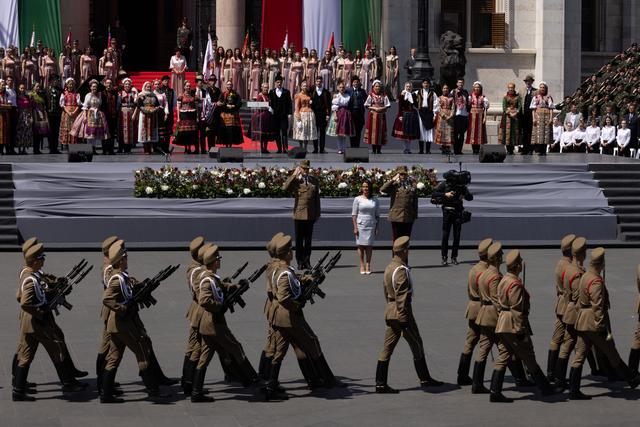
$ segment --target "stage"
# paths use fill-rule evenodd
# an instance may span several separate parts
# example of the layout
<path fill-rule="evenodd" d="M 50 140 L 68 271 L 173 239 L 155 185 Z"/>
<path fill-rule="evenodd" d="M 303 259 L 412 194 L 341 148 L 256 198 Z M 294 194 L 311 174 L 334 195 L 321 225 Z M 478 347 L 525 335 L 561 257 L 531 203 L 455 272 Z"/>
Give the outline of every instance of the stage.
<path fill-rule="evenodd" d="M 66 156 L 51 155 L 6 157 L 12 164 L 15 212 L 19 241 L 35 234 L 51 248 L 96 248 L 106 235 L 116 234 L 127 241 L 130 248 L 182 248 L 193 236 L 202 234 L 207 239 L 228 247 L 261 247 L 278 230 L 293 234 L 292 208 L 294 199 L 239 198 L 221 199 L 148 199 L 133 197 L 134 170 L 147 166 L 158 168 L 164 164 L 164 156 L 127 155 L 94 156 L 93 163 L 66 163 Z M 509 156 L 503 164 L 479 163 L 477 157 L 469 154 L 450 158 L 440 155 L 404 155 L 394 151 L 376 157 L 370 156 L 370 162 L 361 166 L 389 169 L 402 164 L 409 166 L 416 164 L 437 170 L 438 180 L 446 170 L 459 167 L 459 163 L 473 175 L 470 190 L 476 198 L 465 205 L 473 215 L 471 222 L 464 225 L 462 236 L 464 245 L 474 245 L 480 239 L 489 236 L 502 241 L 527 246 L 554 246 L 563 235 L 570 232 L 585 236 L 592 242 L 619 245 L 617 216 L 591 172 L 592 164 L 620 169 L 640 165 L 638 161 L 601 155 L 561 154 L 544 156 Z M 352 247 L 353 243 L 351 219 L 352 198 L 322 198 L 322 216 L 314 229 L 314 244 L 318 246 Z M 413 228 L 414 245 L 426 247 L 440 246 L 441 210 L 427 199 L 420 199 L 419 216 Z M 219 164 L 209 156 L 173 154 L 171 165 L 183 169 L 202 165 L 208 167 L 236 167 L 240 164 Z M 268 166 L 293 167 L 295 161 L 284 156 L 246 153 L 244 167 Z M 338 154 L 310 155 L 306 156 L 317 167 L 350 168 Z M 381 201 L 381 225 L 377 245 L 390 245 L 391 230 L 386 218 L 389 200 L 385 196 Z"/>

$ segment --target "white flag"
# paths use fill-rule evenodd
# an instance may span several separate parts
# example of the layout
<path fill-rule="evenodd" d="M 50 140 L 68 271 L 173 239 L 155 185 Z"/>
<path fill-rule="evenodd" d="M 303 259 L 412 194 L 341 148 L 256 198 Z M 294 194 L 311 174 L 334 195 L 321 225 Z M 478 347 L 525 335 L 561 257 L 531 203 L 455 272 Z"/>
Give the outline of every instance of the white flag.
<path fill-rule="evenodd" d="M 288 50 L 288 30 L 286 30 L 285 35 L 284 41 L 283 44 L 283 48 L 286 50 Z"/>
<path fill-rule="evenodd" d="M 35 32 L 35 28 L 32 32 L 30 43 L 30 47 L 35 47 L 35 39 L 36 35 Z"/>
<path fill-rule="evenodd" d="M 209 66 L 210 62 L 213 61 L 214 57 L 213 45 L 210 33 L 208 36 L 208 40 L 204 57 L 203 66 L 203 70 L 202 72 L 204 80 L 207 81 L 212 74 L 212 70 Z"/>

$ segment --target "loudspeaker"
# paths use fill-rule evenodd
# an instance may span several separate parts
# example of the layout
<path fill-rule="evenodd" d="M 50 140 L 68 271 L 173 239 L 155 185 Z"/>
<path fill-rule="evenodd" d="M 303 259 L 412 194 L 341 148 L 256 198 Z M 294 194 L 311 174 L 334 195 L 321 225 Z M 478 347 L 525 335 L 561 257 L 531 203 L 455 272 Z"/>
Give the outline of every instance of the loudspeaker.
<path fill-rule="evenodd" d="M 217 158 L 219 154 L 219 148 L 217 147 L 211 147 L 208 153 L 210 158 Z"/>
<path fill-rule="evenodd" d="M 505 159 L 507 155 L 506 149 L 504 145 L 500 144 L 488 144 L 486 145 L 481 145 L 479 155 L 479 159 L 480 163 L 502 163 Z"/>
<path fill-rule="evenodd" d="M 362 147 L 360 148 L 346 148 L 344 155 L 344 162 L 349 163 L 369 163 L 369 153 L 367 147 Z"/>
<path fill-rule="evenodd" d="M 222 163 L 226 162 L 239 163 L 243 163 L 243 150 L 240 148 L 233 148 L 221 147 L 218 151 L 218 162 Z"/>
<path fill-rule="evenodd" d="M 301 147 L 296 147 L 289 149 L 287 153 L 288 157 L 294 159 L 305 159 L 307 154 L 307 152 L 305 148 Z"/>
<path fill-rule="evenodd" d="M 68 162 L 92 162 L 93 154 L 93 146 L 85 143 L 79 143 L 77 144 L 68 144 Z"/>

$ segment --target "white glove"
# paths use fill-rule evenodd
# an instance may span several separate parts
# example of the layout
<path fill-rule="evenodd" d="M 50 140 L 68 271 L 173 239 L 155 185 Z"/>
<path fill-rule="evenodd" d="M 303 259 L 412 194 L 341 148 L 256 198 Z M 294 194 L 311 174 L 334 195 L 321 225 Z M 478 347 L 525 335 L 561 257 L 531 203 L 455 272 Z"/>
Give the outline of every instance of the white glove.
<path fill-rule="evenodd" d="M 274 112 L 274 110 L 270 107 L 268 107 L 268 109 L 269 113 L 273 114 Z"/>

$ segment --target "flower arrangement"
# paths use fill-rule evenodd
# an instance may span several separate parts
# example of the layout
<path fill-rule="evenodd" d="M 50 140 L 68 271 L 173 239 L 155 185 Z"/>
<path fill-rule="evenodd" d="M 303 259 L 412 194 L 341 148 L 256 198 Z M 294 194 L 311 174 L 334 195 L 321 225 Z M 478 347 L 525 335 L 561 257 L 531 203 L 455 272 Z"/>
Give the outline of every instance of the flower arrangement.
<path fill-rule="evenodd" d="M 283 198 L 292 196 L 281 188 L 293 170 L 279 167 L 237 168 L 207 168 L 200 166 L 189 169 L 181 169 L 167 165 L 157 170 L 149 167 L 135 171 L 134 196 L 145 198 L 190 198 L 199 199 L 222 198 Z M 359 194 L 361 186 L 364 181 L 370 182 L 374 195 L 387 196 L 379 192 L 382 185 L 395 174 L 395 169 L 366 168 L 356 165 L 349 169 L 318 168 L 310 170 L 310 174 L 314 175 L 319 179 L 321 197 L 332 198 L 353 197 Z M 409 176 L 416 184 L 416 189 L 420 197 L 428 197 L 437 183 L 435 170 L 416 165 L 409 169 Z"/>

